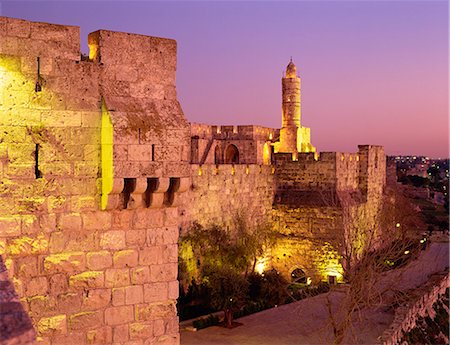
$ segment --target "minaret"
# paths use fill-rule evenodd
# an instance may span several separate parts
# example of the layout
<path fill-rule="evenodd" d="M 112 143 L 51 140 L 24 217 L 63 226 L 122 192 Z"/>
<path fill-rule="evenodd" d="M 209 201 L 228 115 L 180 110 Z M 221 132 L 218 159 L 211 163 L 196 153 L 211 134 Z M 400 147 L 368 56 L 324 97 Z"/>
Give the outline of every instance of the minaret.
<path fill-rule="evenodd" d="M 288 153 L 292 153 L 301 151 L 301 144 L 298 137 L 300 133 L 299 129 L 301 125 L 300 121 L 301 117 L 300 86 L 300 79 L 296 73 L 297 69 L 291 58 L 290 62 L 287 66 L 285 75 L 282 79 L 282 127 L 280 131 L 280 144 L 278 152 Z"/>

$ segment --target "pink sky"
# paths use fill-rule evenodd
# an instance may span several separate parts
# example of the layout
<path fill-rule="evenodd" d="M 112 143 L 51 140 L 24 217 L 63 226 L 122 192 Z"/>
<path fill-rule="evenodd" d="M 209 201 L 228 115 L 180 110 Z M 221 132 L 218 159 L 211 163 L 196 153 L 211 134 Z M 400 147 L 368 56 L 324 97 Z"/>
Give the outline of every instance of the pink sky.
<path fill-rule="evenodd" d="M 312 141 L 319 151 L 357 151 L 357 144 L 376 144 L 385 146 L 387 154 L 427 155 L 431 157 L 448 157 L 449 148 L 448 143 L 448 1 L 409 1 L 252 1 L 248 2 L 234 1 L 171 1 L 167 2 L 149 1 L 124 2 L 118 1 L 8 1 L 2 3 L 1 15 L 33 20 L 81 26 L 83 49 L 86 53 L 86 35 L 98 28 L 174 38 L 178 41 L 178 60 L 177 89 L 186 117 L 193 122 L 216 124 L 255 124 L 278 128 L 281 124 L 281 74 L 292 55 L 302 79 L 302 125 L 311 127 Z"/>

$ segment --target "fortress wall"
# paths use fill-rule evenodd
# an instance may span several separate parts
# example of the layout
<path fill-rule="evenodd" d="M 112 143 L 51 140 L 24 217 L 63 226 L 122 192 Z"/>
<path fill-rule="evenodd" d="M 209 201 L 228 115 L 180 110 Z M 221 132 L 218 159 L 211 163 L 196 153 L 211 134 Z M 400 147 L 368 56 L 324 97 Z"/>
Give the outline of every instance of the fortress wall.
<path fill-rule="evenodd" d="M 275 247 L 272 251 L 272 265 L 289 279 L 292 272 L 297 267 L 303 270 L 307 276 L 311 278 L 314 284 L 326 280 L 328 275 L 336 275 L 339 281 L 342 280 L 342 269 L 338 253 L 340 249 L 339 244 L 342 239 L 342 210 L 336 206 L 323 206 L 319 207 L 301 206 L 296 207 L 281 205 L 275 205 L 272 211 L 272 216 L 274 227 L 281 235 Z"/>
<path fill-rule="evenodd" d="M 336 162 L 337 189 L 341 191 L 350 190 L 355 190 L 358 188 L 359 178 L 359 158 L 358 154 L 348 153 L 338 153 L 338 158 Z"/>
<path fill-rule="evenodd" d="M 287 190 L 291 189 L 302 190 L 333 190 L 336 186 L 336 169 L 337 153 L 321 153 L 319 161 L 314 160 L 314 153 L 310 154 L 298 154 L 298 161 L 293 161 L 290 154 L 275 154 L 276 160 L 276 168 L 277 190 Z"/>
<path fill-rule="evenodd" d="M 182 203 L 185 207 L 180 207 L 183 221 L 183 230 L 187 230 L 188 226 L 195 221 L 203 225 L 220 224 L 232 228 L 235 217 L 239 214 L 247 218 L 251 225 L 261 222 L 270 220 L 273 197 L 273 189 L 274 177 L 271 166 L 249 165 L 221 165 L 217 167 L 213 165 L 191 165 L 192 182 L 190 190 L 182 196 Z"/>
<path fill-rule="evenodd" d="M 161 342 L 165 344 L 178 344 L 179 340 L 175 302 L 178 295 L 177 267 L 178 209 L 174 200 L 184 189 L 183 177 L 190 173 L 188 167 L 189 128 L 176 98 L 174 83 L 175 63 L 175 41 L 101 31 L 98 37 L 98 54 L 93 61 L 80 61 L 78 28 L 25 21 L 0 17 L 0 187 L 0 252 L 8 269 L 9 279 L 14 285 L 23 307 L 31 318 L 40 344 L 89 344 Z M 100 208 L 101 194 L 108 178 L 112 184 L 105 211 Z M 35 92 L 38 55 L 41 65 L 39 81 L 43 91 Z M 117 55 L 119 46 L 129 48 L 119 50 L 141 54 L 135 57 Z M 163 141 L 168 145 L 157 148 L 153 161 L 149 147 Z M 143 131 L 139 127 L 147 120 L 158 125 Z M 111 147 L 111 160 L 104 156 L 105 147 Z M 104 138 L 105 127 L 111 129 L 110 137 Z M 123 75 L 119 65 L 128 61 Z M 104 116 L 111 121 L 109 126 L 101 122 Z M 109 164 L 111 168 L 106 176 L 104 167 Z M 128 132 L 122 129 L 130 124 Z"/>

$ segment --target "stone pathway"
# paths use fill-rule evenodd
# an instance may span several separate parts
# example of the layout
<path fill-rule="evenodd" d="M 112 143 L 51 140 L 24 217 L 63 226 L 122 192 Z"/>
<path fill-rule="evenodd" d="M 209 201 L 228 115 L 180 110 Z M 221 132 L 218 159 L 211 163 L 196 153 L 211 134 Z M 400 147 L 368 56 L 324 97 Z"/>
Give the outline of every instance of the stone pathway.
<path fill-rule="evenodd" d="M 317 296 L 241 318 L 239 320 L 243 325 L 231 330 L 218 327 L 211 327 L 195 332 L 181 331 L 181 345 L 187 345 L 211 344 L 218 345 L 284 345 L 307 344 L 331 344 L 333 338 L 332 329 L 329 321 L 326 304 L 326 294 Z M 380 287 L 394 284 L 395 288 L 405 290 L 419 287 L 425 283 L 430 275 L 448 269 L 449 263 L 449 247 L 447 242 L 443 243 L 433 243 L 423 252 L 419 258 L 403 268 L 386 273 L 380 282 Z M 357 344 L 374 344 L 391 323 L 394 315 L 393 310 L 384 306 L 380 306 L 376 308 L 368 309 L 362 312 L 358 320 L 353 323 L 353 342 Z M 342 287 L 328 294 L 333 306 L 336 309 L 344 295 Z"/>

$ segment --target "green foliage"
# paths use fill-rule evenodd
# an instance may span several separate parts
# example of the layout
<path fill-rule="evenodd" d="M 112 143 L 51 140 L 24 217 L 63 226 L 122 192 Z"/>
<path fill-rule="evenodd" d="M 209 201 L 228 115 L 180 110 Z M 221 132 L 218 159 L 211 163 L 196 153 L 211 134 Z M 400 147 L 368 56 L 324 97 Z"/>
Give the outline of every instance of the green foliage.
<path fill-rule="evenodd" d="M 207 285 L 210 289 L 211 305 L 215 308 L 225 310 L 235 310 L 240 308 L 245 302 L 247 298 L 248 282 L 242 275 L 229 268 L 220 268 L 213 272 L 210 273 L 207 278 Z"/>
<path fill-rule="evenodd" d="M 286 303 L 289 297 L 289 293 L 287 289 L 289 282 L 275 270 L 273 269 L 266 272 L 262 275 L 255 273 L 250 273 L 248 277 L 249 285 L 249 298 L 253 301 L 261 302 L 265 309 Z"/>

